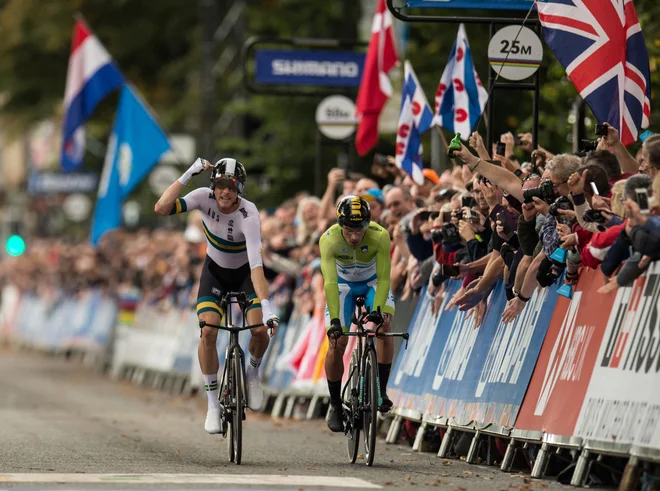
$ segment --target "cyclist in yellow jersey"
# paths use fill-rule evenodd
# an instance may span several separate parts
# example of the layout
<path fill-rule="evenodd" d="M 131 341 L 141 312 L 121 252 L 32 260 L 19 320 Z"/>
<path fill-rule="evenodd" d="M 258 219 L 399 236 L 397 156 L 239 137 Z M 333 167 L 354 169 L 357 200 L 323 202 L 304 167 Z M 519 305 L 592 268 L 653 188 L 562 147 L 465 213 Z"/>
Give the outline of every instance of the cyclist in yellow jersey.
<path fill-rule="evenodd" d="M 381 332 L 390 332 L 395 305 L 390 286 L 390 235 L 383 227 L 370 221 L 371 215 L 368 203 L 360 196 L 345 196 L 337 206 L 337 223 L 328 229 L 320 238 L 321 268 L 324 279 L 327 306 L 326 311 L 326 325 L 329 342 L 325 362 L 325 368 L 330 395 L 330 406 L 328 426 L 333 432 L 343 431 L 341 400 L 341 383 L 344 370 L 343 358 L 348 338 L 340 335 L 350 329 L 352 316 L 356 308 L 355 301 L 358 296 L 365 296 L 365 306 L 372 310 L 372 318 L 376 320 L 379 307 L 385 321 Z M 394 351 L 392 338 L 378 338 L 377 350 L 381 398 L 380 412 L 388 412 L 393 405 L 385 393 Z"/>

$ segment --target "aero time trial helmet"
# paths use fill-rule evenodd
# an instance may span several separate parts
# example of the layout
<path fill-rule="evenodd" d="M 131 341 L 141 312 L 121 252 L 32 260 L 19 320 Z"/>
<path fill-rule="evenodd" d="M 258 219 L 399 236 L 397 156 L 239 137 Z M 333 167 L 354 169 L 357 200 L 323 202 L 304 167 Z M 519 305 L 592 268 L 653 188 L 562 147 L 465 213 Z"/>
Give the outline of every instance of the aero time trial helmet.
<path fill-rule="evenodd" d="M 337 221 L 340 226 L 346 226 L 352 228 L 357 228 L 366 229 L 370 223 L 371 217 L 370 207 L 366 200 L 357 195 L 350 195 L 341 199 L 337 207 Z"/>

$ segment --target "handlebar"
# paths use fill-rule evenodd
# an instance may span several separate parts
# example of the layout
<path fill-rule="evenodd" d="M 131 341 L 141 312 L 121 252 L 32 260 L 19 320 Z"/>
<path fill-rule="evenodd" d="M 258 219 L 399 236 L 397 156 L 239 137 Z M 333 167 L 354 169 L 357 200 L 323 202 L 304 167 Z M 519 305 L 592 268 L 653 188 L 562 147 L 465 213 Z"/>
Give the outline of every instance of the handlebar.
<path fill-rule="evenodd" d="M 217 329 L 221 330 L 238 332 L 252 329 L 262 327 L 265 325 L 262 323 L 245 326 L 225 326 L 212 324 L 202 320 L 203 321 L 199 321 L 199 327 L 202 328 L 206 326 Z"/>

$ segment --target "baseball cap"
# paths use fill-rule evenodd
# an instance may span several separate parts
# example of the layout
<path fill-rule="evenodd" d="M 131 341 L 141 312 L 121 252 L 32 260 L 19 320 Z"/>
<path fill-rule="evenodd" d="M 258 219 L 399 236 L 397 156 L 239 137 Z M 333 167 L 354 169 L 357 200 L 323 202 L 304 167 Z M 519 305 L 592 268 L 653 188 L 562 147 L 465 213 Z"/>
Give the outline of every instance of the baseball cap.
<path fill-rule="evenodd" d="M 384 204 L 385 202 L 385 197 L 383 193 L 380 189 L 373 188 L 366 191 L 362 196 L 367 202 L 374 200 L 374 199 Z"/>
<path fill-rule="evenodd" d="M 434 185 L 435 185 L 439 184 L 440 180 L 439 176 L 437 174 L 434 170 L 427 168 L 422 171 L 424 177 L 432 181 Z"/>

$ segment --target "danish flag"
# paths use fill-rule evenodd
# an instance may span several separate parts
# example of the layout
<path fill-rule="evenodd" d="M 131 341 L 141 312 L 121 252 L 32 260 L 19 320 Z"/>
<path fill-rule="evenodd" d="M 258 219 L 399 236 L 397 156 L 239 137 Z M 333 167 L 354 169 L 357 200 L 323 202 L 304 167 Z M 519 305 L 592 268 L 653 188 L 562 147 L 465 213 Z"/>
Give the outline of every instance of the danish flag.
<path fill-rule="evenodd" d="M 639 132 L 649 126 L 650 112 L 650 75 L 648 55 L 644 39 L 632 0 L 538 0 L 537 6 L 545 40 L 565 69 L 567 74 L 582 97 L 592 110 L 599 122 L 606 122 L 619 130 L 621 141 L 628 146 L 637 140 Z"/>
<path fill-rule="evenodd" d="M 378 143 L 378 119 L 383 108 L 392 93 L 392 87 L 387 74 L 392 67 L 399 61 L 395 46 L 393 36 L 392 16 L 385 4 L 385 0 L 378 0 L 376 13 L 373 20 L 370 40 L 356 103 L 357 130 L 356 141 L 356 149 L 359 155 L 363 156 Z"/>

